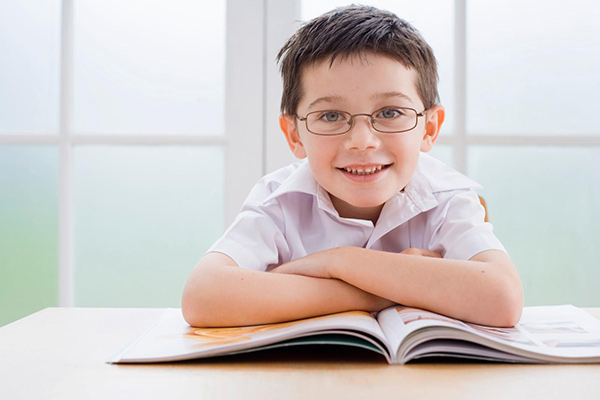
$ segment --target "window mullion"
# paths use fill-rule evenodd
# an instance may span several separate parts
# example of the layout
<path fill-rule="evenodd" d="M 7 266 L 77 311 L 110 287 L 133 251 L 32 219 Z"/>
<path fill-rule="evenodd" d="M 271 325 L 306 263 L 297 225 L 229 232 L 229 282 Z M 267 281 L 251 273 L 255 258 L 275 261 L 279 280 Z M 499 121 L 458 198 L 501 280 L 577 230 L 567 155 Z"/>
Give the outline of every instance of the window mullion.
<path fill-rule="evenodd" d="M 74 2 L 70 0 L 63 0 L 61 7 L 61 39 L 60 74 L 59 133 L 59 232 L 59 305 L 65 307 L 74 306 L 73 227 L 72 188 L 72 146 L 70 132 L 70 126 L 72 107 L 73 57 L 73 28 Z"/>
<path fill-rule="evenodd" d="M 265 0 L 227 0 L 226 33 L 227 37 L 226 46 L 226 122 L 225 129 L 227 138 L 225 176 L 225 225 L 231 223 L 251 188 L 262 175 L 264 116 L 264 88 L 264 14 Z"/>
<path fill-rule="evenodd" d="M 265 0 L 267 4 L 267 28 L 266 32 L 267 38 L 265 52 L 265 65 L 266 75 L 265 82 L 266 88 L 265 111 L 265 172 L 271 172 L 292 162 L 297 161 L 289 149 L 281 131 L 278 121 L 280 106 L 282 86 L 278 65 L 276 63 L 276 56 L 289 37 L 293 35 L 299 26 L 299 22 L 301 18 L 301 0 L 291 0 L 283 2 L 272 0 Z"/>
<path fill-rule="evenodd" d="M 455 168 L 462 173 L 466 173 L 467 145 L 466 137 L 467 133 L 466 109 L 467 105 L 467 84 L 466 80 L 467 74 L 467 50 L 466 7 L 466 0 L 455 0 L 454 25 L 454 35 L 455 49 L 454 62 L 455 86 L 454 90 L 455 96 L 454 102 L 456 110 L 454 115 L 456 127 L 455 135 L 456 139 L 454 145 L 455 150 L 454 161 Z"/>

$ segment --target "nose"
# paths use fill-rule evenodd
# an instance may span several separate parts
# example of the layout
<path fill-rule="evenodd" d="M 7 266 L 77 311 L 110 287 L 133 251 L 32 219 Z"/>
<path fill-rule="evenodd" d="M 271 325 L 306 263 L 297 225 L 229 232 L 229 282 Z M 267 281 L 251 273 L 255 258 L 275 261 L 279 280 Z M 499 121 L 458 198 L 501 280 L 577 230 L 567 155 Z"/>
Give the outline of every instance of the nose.
<path fill-rule="evenodd" d="M 379 147 L 380 141 L 372 125 L 371 116 L 367 114 L 358 114 L 353 116 L 352 125 L 351 129 L 346 135 L 346 140 L 345 144 L 347 149 L 365 150 L 371 148 L 375 148 Z"/>

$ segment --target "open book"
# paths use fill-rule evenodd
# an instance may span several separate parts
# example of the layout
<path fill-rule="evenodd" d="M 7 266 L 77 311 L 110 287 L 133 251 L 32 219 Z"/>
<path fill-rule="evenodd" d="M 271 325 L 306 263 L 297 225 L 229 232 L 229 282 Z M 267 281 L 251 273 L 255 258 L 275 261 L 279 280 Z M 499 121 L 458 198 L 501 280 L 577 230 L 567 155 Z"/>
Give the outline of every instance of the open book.
<path fill-rule="evenodd" d="M 390 307 L 378 313 L 376 317 L 366 312 L 353 311 L 276 324 L 226 328 L 192 328 L 185 322 L 179 309 L 168 309 L 157 322 L 132 343 L 107 362 L 113 363 L 143 363 L 177 361 L 234 354 L 285 346 L 313 344 L 329 344 L 355 346 L 372 350 L 381 354 L 392 364 L 403 364 L 411 360 L 432 356 L 462 357 L 506 362 L 529 363 L 600 363 L 600 321 L 572 305 L 558 306 L 525 307 L 520 323 L 513 328 L 496 328 L 467 323 L 430 312 L 401 306 Z"/>

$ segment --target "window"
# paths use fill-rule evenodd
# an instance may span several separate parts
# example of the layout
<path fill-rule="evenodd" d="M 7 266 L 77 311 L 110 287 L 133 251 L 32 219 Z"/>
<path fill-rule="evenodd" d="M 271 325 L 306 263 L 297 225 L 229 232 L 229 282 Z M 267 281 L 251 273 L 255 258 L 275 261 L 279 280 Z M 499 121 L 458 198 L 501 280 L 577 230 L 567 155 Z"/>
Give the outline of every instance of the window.
<path fill-rule="evenodd" d="M 250 189 L 260 176 L 294 160 L 278 127 L 281 86 L 275 55 L 301 22 L 348 1 L 311 0 L 278 2 L 269 0 L 171 1 L 30 0 L 0 4 L 0 166 L 0 325 L 47 306 L 177 306 L 185 279 L 196 261 L 233 218 Z M 449 115 L 433 155 L 482 182 L 492 224 L 519 268 L 525 287 L 527 305 L 561 303 L 589 306 L 600 303 L 600 293 L 593 285 L 600 277 L 592 251 L 596 246 L 595 226 L 600 225 L 600 131 L 595 122 L 595 99 L 600 87 L 600 32 L 596 23 L 600 18 L 600 5 L 590 0 L 580 0 L 550 7 L 538 0 L 505 1 L 500 4 L 443 0 L 372 0 L 372 5 L 391 10 L 416 25 L 435 50 L 440 66 L 440 95 Z"/>
<path fill-rule="evenodd" d="M 178 306 L 185 279 L 196 262 L 218 236 L 262 171 L 262 163 L 255 168 L 251 160 L 262 159 L 262 102 L 253 102 L 262 91 L 262 50 L 263 14 L 262 1 L 229 1 L 231 8 L 242 12 L 226 14 L 226 0 L 207 3 L 190 0 L 164 1 L 53 1 L 31 0 L 24 2 L 3 2 L 0 6 L 0 53 L 4 55 L 0 70 L 0 194 L 0 293 L 0 325 L 47 306 Z M 236 125 L 238 118 L 256 129 L 241 130 Z M 227 105 L 241 111 L 226 116 Z M 246 90 L 252 93 L 244 96 L 235 95 Z M 234 93 L 226 99 L 226 88 Z M 233 175 L 224 171 L 243 171 Z"/>

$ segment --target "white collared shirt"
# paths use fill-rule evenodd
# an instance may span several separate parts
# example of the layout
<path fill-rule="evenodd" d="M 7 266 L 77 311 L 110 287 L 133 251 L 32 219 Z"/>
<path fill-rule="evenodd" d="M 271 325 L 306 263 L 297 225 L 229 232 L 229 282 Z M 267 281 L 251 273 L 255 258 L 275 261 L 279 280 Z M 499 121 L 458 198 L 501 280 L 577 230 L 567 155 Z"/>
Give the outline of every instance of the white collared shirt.
<path fill-rule="evenodd" d="M 285 167 L 263 177 L 252 189 L 237 217 L 221 238 L 207 251 L 224 253 L 233 259 L 240 267 L 265 271 L 284 263 L 318 251 L 341 246 L 353 246 L 398 253 L 411 247 L 431 250 L 440 254 L 445 258 L 467 260 L 483 250 L 497 249 L 505 251 L 503 246 L 493 233 L 491 224 L 484 222 L 484 210 L 473 188 L 481 188 L 477 183 L 428 155 L 421 154 L 415 174 L 405 189 L 386 202 L 375 225 L 369 220 L 341 218 L 335 209 L 328 194 L 315 180 L 307 162 L 301 162 Z"/>

